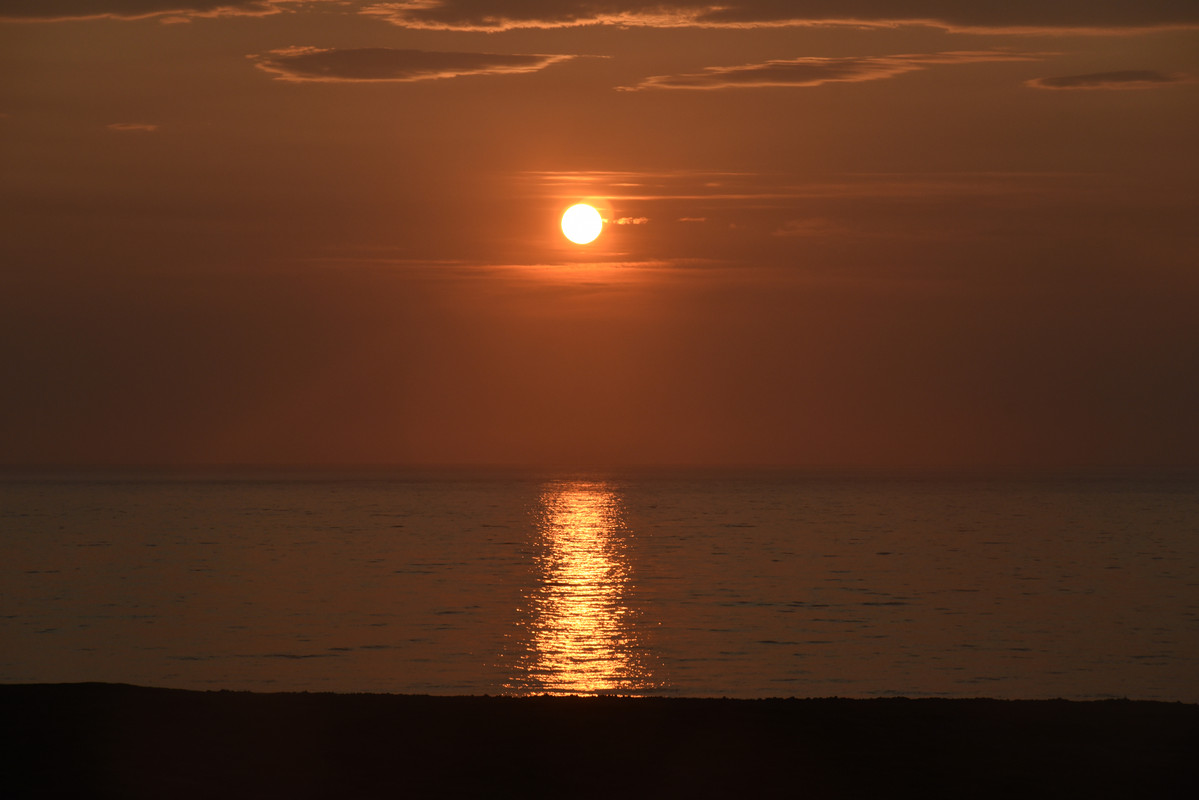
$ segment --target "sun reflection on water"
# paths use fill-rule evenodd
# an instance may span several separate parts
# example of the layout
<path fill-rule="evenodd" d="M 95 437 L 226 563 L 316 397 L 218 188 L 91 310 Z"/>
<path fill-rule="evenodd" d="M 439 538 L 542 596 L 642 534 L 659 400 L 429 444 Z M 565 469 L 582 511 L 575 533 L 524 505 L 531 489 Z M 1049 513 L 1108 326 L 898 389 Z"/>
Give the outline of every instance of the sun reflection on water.
<path fill-rule="evenodd" d="M 539 499 L 535 556 L 535 581 L 526 594 L 528 617 L 525 648 L 518 669 L 508 687 L 516 691 L 561 694 L 641 693 L 655 685 L 637 629 L 637 615 L 628 602 L 633 578 L 619 496 L 605 483 L 570 482 L 546 486 Z"/>

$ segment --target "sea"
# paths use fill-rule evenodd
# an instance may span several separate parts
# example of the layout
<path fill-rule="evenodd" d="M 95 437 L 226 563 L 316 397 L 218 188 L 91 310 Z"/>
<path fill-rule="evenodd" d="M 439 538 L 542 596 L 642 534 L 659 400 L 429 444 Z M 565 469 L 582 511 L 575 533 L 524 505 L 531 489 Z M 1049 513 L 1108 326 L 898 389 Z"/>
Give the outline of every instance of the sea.
<path fill-rule="evenodd" d="M 497 473 L 445 472 L 9 475 L 0 480 L 0 683 L 113 682 L 192 689 L 469 695 L 598 694 L 716 697 L 867 697 L 1128 698 L 1199 703 L 1199 479 L 1194 476 L 892 476 L 773 473 Z"/>

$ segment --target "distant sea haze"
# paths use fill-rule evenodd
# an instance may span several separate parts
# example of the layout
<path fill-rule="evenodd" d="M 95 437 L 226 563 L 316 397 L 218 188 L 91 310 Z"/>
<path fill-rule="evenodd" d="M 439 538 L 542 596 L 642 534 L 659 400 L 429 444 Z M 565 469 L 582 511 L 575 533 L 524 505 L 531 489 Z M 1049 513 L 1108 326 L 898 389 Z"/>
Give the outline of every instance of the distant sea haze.
<path fill-rule="evenodd" d="M 104 681 L 182 688 L 450 694 L 607 694 L 751 697 L 880 696 L 1199 700 L 1199 481 L 1120 478 L 1018 480 L 732 476 L 406 476 L 193 479 L 94 475 L 69 479 L 7 479 L 0 487 L 0 571 L 5 598 L 0 624 L 0 683 Z"/>

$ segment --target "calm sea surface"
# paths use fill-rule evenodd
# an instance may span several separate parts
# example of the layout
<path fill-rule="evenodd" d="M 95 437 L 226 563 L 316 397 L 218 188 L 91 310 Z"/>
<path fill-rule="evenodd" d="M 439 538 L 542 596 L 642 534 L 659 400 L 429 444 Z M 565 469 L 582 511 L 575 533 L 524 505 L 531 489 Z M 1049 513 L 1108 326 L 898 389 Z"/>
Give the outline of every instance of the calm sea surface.
<path fill-rule="evenodd" d="M 8 480 L 0 484 L 0 682 L 110 681 L 187 688 L 455 694 L 604 693 L 709 696 L 863 696 L 1124 697 L 1199 702 L 1199 481 L 1083 480 L 1025 481 L 781 478 L 319 478 Z"/>

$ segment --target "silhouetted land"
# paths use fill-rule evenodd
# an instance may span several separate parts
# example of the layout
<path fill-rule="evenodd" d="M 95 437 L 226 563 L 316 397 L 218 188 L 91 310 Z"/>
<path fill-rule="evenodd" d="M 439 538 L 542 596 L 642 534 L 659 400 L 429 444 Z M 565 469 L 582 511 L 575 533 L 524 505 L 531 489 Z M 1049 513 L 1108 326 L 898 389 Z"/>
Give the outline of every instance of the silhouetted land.
<path fill-rule="evenodd" d="M 0 685 L 0 723 L 4 737 L 0 795 L 10 797 L 61 796 L 143 798 L 333 798 L 455 795 L 496 796 L 891 796 L 916 793 L 926 797 L 1195 797 L 1199 780 L 1199 706 L 1172 703 L 892 699 L 737 700 L 654 698 L 532 698 L 195 692 L 103 684 Z"/>

